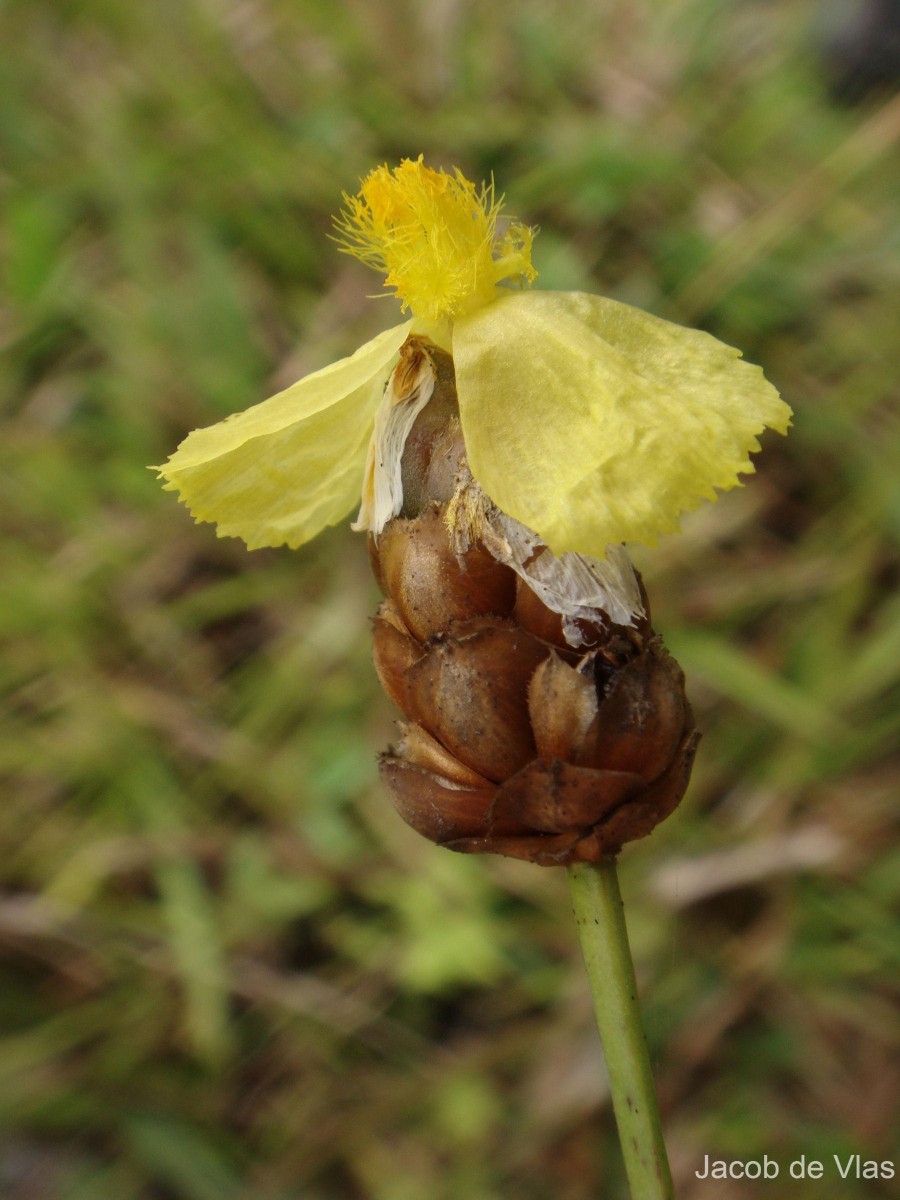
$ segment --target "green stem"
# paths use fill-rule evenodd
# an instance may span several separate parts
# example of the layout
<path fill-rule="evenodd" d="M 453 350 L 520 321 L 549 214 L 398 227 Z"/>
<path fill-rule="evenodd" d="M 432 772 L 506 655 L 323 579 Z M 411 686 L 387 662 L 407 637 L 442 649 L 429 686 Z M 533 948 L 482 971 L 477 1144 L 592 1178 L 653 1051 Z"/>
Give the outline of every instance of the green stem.
<path fill-rule="evenodd" d="M 597 864 L 573 864 L 568 870 L 572 901 L 610 1082 L 611 1093 L 628 1180 L 633 1200 L 673 1200 L 674 1191 L 663 1138 L 646 1041 L 639 1009 L 635 976 L 629 946 L 614 858 L 608 858 Z"/>

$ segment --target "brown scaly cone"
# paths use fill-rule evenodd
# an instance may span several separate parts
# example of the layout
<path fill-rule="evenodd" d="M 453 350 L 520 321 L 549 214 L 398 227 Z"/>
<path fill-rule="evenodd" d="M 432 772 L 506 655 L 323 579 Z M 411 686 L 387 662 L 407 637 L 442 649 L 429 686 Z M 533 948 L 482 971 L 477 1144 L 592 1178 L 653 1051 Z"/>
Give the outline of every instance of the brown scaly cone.
<path fill-rule="evenodd" d="M 490 530 L 462 551 L 452 532 L 462 484 L 468 476 L 450 356 L 422 339 L 409 339 L 400 370 L 407 369 L 424 353 L 433 365 L 436 386 L 411 427 L 401 461 L 403 508 L 370 543 L 373 569 L 386 597 L 374 619 L 374 659 L 383 687 L 406 718 L 399 743 L 381 757 L 381 776 L 399 814 L 417 831 L 440 845 L 461 852 L 493 852 L 546 865 L 562 865 L 615 855 L 624 843 L 644 836 L 675 809 L 686 789 L 699 736 L 684 691 L 684 677 L 643 614 L 630 625 L 578 620 L 579 650 L 567 642 L 562 621 L 512 569 L 489 552 Z"/>

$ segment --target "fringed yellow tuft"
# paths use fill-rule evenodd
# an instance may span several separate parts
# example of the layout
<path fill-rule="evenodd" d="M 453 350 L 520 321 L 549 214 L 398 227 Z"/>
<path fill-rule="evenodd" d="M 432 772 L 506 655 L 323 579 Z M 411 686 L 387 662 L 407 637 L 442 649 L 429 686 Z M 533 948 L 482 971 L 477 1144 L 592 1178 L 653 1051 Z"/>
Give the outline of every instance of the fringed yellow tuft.
<path fill-rule="evenodd" d="M 498 239 L 498 221 L 503 199 L 495 199 L 493 183 L 478 188 L 457 169 L 453 175 L 426 167 L 421 156 L 416 160 L 405 159 L 392 171 L 385 165 L 372 170 L 355 198 L 344 194 L 345 207 L 335 222 L 340 249 L 386 275 L 385 285 L 423 321 L 437 323 L 469 314 L 494 300 L 499 281 L 512 278 L 530 284 L 537 276 L 530 257 L 534 230 L 514 221 Z"/>

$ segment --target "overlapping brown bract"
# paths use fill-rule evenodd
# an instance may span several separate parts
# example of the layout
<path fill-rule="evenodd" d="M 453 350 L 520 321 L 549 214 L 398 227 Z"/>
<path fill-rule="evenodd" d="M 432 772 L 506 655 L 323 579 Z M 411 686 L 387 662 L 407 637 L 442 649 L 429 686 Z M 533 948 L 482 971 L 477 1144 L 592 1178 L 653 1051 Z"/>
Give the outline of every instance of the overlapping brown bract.
<path fill-rule="evenodd" d="M 547 865 L 599 860 L 649 832 L 677 806 L 687 786 L 698 737 L 685 696 L 682 673 L 644 617 L 628 628 L 607 622 L 581 626 L 588 648 L 574 650 L 563 637 L 562 621 L 515 574 L 477 543 L 455 554 L 445 516 L 464 459 L 450 357 L 432 348 L 437 377 L 433 398 L 414 424 L 403 459 L 404 509 L 370 545 L 373 567 L 386 596 L 374 621 L 375 665 L 385 690 L 406 718 L 400 741 L 381 760 L 381 775 L 399 813 L 413 828 L 435 842 L 457 851 L 498 853 Z"/>

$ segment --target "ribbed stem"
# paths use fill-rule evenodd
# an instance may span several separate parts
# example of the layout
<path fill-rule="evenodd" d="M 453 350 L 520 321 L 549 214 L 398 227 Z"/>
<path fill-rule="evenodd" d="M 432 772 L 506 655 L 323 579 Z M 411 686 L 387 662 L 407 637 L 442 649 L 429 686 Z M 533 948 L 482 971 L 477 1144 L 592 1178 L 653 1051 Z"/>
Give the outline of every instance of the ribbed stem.
<path fill-rule="evenodd" d="M 673 1200 L 674 1192 L 662 1131 L 645 1037 L 638 1002 L 635 975 L 629 947 L 615 860 L 611 857 L 596 864 L 573 864 L 568 870 L 573 906 L 609 1077 L 613 1103 L 626 1170 L 633 1200 Z"/>

